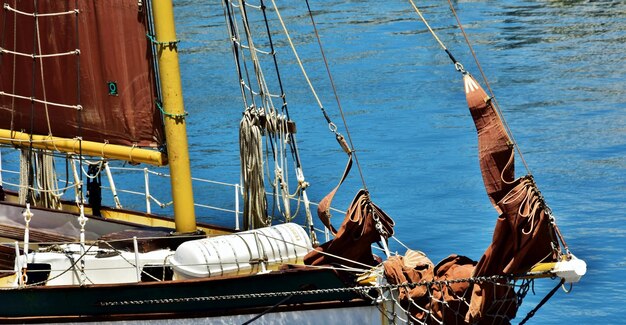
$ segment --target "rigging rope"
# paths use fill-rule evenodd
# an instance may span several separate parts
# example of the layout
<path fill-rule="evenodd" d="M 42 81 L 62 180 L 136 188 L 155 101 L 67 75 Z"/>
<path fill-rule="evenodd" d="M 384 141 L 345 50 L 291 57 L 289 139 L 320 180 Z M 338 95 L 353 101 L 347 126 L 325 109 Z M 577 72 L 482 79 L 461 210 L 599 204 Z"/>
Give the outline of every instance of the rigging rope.
<path fill-rule="evenodd" d="M 80 236 L 82 249 L 84 249 L 84 225 L 88 219 L 84 214 L 84 204 L 83 179 L 83 173 L 80 173 L 80 177 L 78 180 L 76 189 L 79 194 L 79 203 L 80 215 L 78 218 L 79 223 L 81 226 L 81 231 Z M 82 110 L 76 110 L 76 116 L 78 131 L 77 137 L 79 145 L 79 167 L 82 171 L 83 167 L 82 142 Z M 80 56 L 76 56 L 76 61 L 76 91 L 77 105 L 80 106 L 81 100 L 81 83 Z M 75 22 L 75 48 L 80 50 L 80 32 L 78 14 L 77 10 Z M 78 8 L 78 0 L 74 0 L 75 8 Z M 82 260 L 81 264 L 84 269 L 84 260 Z"/>
<path fill-rule="evenodd" d="M 35 163 L 38 165 L 37 174 L 38 205 L 50 209 L 61 209 L 62 205 L 60 199 L 61 193 L 58 188 L 57 175 L 53 156 L 49 155 L 47 151 L 43 150 L 38 150 L 35 157 L 36 159 Z"/>
<path fill-rule="evenodd" d="M 243 194 L 245 203 L 243 212 L 244 224 L 244 229 L 251 229 L 267 226 L 272 223 L 266 212 L 267 204 L 263 174 L 262 144 L 261 141 L 261 129 L 255 124 L 255 118 L 250 111 L 245 111 L 240 124 L 240 149 L 241 173 L 243 180 Z"/>
<path fill-rule="evenodd" d="M 80 55 L 80 50 L 75 50 L 64 52 L 55 53 L 47 54 L 32 54 L 13 51 L 0 47 L 0 54 L 9 54 L 30 58 L 36 59 L 56 57 L 74 55 Z"/>
<path fill-rule="evenodd" d="M 37 150 L 33 149 L 34 114 L 36 104 L 43 104 L 48 132 L 48 136 L 52 137 L 52 130 L 50 122 L 49 106 L 54 106 L 79 110 L 83 108 L 79 105 L 70 105 L 47 101 L 46 83 L 44 67 L 44 58 L 48 58 L 69 55 L 77 55 L 81 52 L 78 49 L 66 52 L 46 54 L 42 52 L 41 32 L 39 18 L 69 15 L 78 15 L 78 9 L 62 12 L 38 14 L 39 6 L 37 1 L 33 1 L 33 13 L 28 13 L 12 8 L 8 3 L 4 4 L 4 12 L 13 12 L 14 26 L 14 31 L 17 23 L 17 14 L 34 17 L 33 40 L 33 46 L 32 53 L 24 53 L 17 51 L 16 32 L 14 35 L 13 50 L 5 49 L 4 44 L 4 34 L 0 53 L 13 55 L 13 87 L 10 93 L 0 90 L 0 96 L 11 97 L 11 130 L 13 130 L 13 118 L 15 111 L 15 98 L 31 102 L 30 117 L 31 126 L 30 131 L 31 137 L 25 141 L 29 143 L 28 150 L 22 150 L 21 160 L 20 193 L 20 201 L 24 203 L 28 202 L 32 204 L 55 209 L 60 207 L 59 192 L 54 164 L 54 156 L 45 150 Z M 31 97 L 23 96 L 15 94 L 16 76 L 16 56 L 32 57 L 32 74 Z M 39 72 L 39 78 L 41 82 L 41 99 L 35 98 L 36 91 L 36 72 Z M 3 19 L 6 20 L 6 13 Z"/>
<path fill-rule="evenodd" d="M 509 126 L 503 116 L 502 111 L 495 97 L 494 93 L 480 64 L 474 50 L 455 10 L 451 0 L 448 1 L 451 11 L 455 17 L 458 26 L 469 48 L 488 90 L 496 112 L 503 124 L 508 135 L 517 151 L 524 166 L 528 174 L 532 175 L 529 167 L 524 158 L 521 150 L 515 139 Z M 422 13 L 413 0 L 409 0 L 409 1 L 413 8 L 429 31 L 430 33 L 440 46 L 447 54 L 455 66 L 457 70 L 463 73 L 467 73 L 462 64 L 457 61 L 456 59 L 437 35 L 423 15 Z"/>
<path fill-rule="evenodd" d="M 242 324 L 242 325 L 246 325 L 250 324 L 263 316 L 268 313 L 285 303 L 293 297 L 293 295 L 289 295 L 274 305 L 255 316 L 249 320 L 243 323 Z"/>
<path fill-rule="evenodd" d="M 0 96 L 4 96 L 31 101 L 37 103 L 48 105 L 56 106 L 64 108 L 69 108 L 73 109 L 78 110 L 78 111 L 82 109 L 82 105 L 71 105 L 53 102 L 39 99 L 32 97 L 23 96 L 2 91 L 0 91 Z"/>
<path fill-rule="evenodd" d="M 315 21 L 310 6 L 309 1 L 305 0 L 307 7 L 308 12 L 320 51 L 325 67 L 334 95 L 344 126 L 350 147 L 350 152 L 353 153 L 354 159 L 357 166 L 363 187 L 367 192 L 367 188 L 364 176 L 359 162 L 358 157 L 354 149 L 355 148 L 342 107 L 332 75 L 329 66 L 328 61 L 326 57 Z M 324 114 L 328 120 L 328 118 L 325 113 Z"/>
<path fill-rule="evenodd" d="M 29 186 L 33 186 L 33 159 L 34 161 L 33 153 L 33 149 L 32 136 L 34 132 L 35 101 L 31 101 L 30 106 L 30 135 L 29 139 L 31 140 L 28 150 L 28 162 L 27 160 L 28 167 L 27 171 L 28 175 Z M 39 28 L 39 24 L 37 16 L 35 14 L 33 36 L 33 57 L 38 53 L 38 43 L 37 32 Z M 37 60 L 33 59 L 32 63 L 31 92 L 31 97 L 34 98 L 36 94 L 36 72 Z M 33 8 L 34 12 L 36 14 L 38 10 L 38 1 L 34 0 Z M 28 195 L 26 203 L 35 203 L 31 199 L 31 195 Z"/>
<path fill-rule="evenodd" d="M 455 18 L 458 26 L 461 32 L 488 89 L 495 112 L 501 121 L 526 170 L 528 174 L 529 182 L 532 186 L 517 194 L 525 196 L 524 201 L 528 201 L 531 195 L 531 191 L 537 191 L 533 194 L 539 199 L 528 203 L 528 210 L 525 214 L 522 210 L 517 211 L 517 215 L 524 218 L 531 218 L 530 223 L 530 229 L 521 229 L 522 234 L 529 234 L 533 231 L 534 223 L 533 218 L 536 211 L 543 207 L 550 220 L 550 225 L 556 234 L 558 239 L 565 249 L 567 257 L 571 255 L 556 223 L 550 209 L 546 204 L 544 199 L 532 181 L 532 173 L 524 158 L 521 150 L 514 138 L 511 130 L 503 115 L 499 105 L 496 100 L 492 89 L 466 33 L 453 5 L 451 0 L 448 0 L 449 7 Z M 428 29 L 431 34 L 448 55 L 455 65 L 456 69 L 464 74 L 467 73 L 437 36 L 415 4 L 413 0 L 409 0 L 414 9 Z M 558 288 L 563 284 L 565 280 L 561 279 L 560 283 L 532 310 L 520 324 L 523 324 L 534 315 L 536 311 L 552 297 Z M 559 243 L 552 238 L 552 250 L 560 256 L 561 254 Z M 509 197 L 517 195 L 514 193 L 509 193 Z M 508 163 L 511 163 L 513 156 Z M 550 232 L 551 237 L 554 235 Z"/>
<path fill-rule="evenodd" d="M 29 13 L 21 11 L 11 7 L 8 3 L 4 3 L 4 9 L 11 11 L 15 13 L 18 13 L 22 15 L 34 17 L 40 17 L 59 16 L 71 14 L 78 14 L 79 10 L 77 9 L 62 12 L 46 13 Z"/>
<path fill-rule="evenodd" d="M 451 11 L 455 17 L 458 26 L 464 37 L 465 41 L 468 46 L 485 83 L 488 88 L 494 110 L 504 126 L 505 130 L 520 158 L 529 176 L 532 177 L 532 173 L 524 157 L 520 147 L 517 143 L 508 124 L 504 118 L 500 107 L 491 88 L 488 80 L 483 70 L 475 52 L 452 3 L 451 0 L 448 0 L 449 6 Z M 415 4 L 413 0 L 409 0 L 414 9 L 433 37 L 447 54 L 455 65 L 457 70 L 465 74 L 467 73 L 459 62 L 455 58 L 439 38 L 429 24 L 419 9 Z M 566 255 L 571 255 L 556 223 L 552 222 L 551 226 L 553 227 L 561 243 L 565 247 Z M 551 220 L 554 220 L 551 210 L 547 205 L 539 192 L 541 199 L 541 203 L 545 209 Z"/>
<path fill-rule="evenodd" d="M 34 202 L 34 192 L 32 191 L 33 187 L 31 186 L 32 182 L 31 177 L 32 177 L 31 166 L 29 163 L 29 159 L 28 150 L 25 148 L 20 148 L 20 168 L 19 187 L 18 194 L 19 202 L 22 206 L 30 202 Z"/>
<path fill-rule="evenodd" d="M 322 113 L 328 124 L 330 131 L 335 134 L 337 140 L 343 148 L 342 139 L 343 141 L 343 136 L 337 131 L 337 127 L 335 123 L 331 119 L 327 113 L 309 77 L 297 51 L 284 21 L 276 4 L 274 0 L 272 0 L 272 4 L 282 27 L 291 49 L 297 62 L 300 69 L 318 105 Z M 345 146 L 343 150 L 346 150 Z"/>
<path fill-rule="evenodd" d="M 516 149 L 523 164 L 528 174 L 532 175 L 531 171 L 524 157 L 520 147 L 519 147 L 507 122 L 503 117 L 503 114 L 498 102 L 487 78 L 470 41 L 451 1 L 452 0 L 448 0 L 449 6 L 457 22 L 457 24 L 461 32 L 478 68 L 480 73 L 492 99 L 493 104 L 495 109 L 501 120 L 507 132 L 507 133 Z"/>
<path fill-rule="evenodd" d="M 261 1 L 259 6 L 248 5 L 244 0 L 238 0 L 237 4 L 228 0 L 224 0 L 222 4 L 230 38 L 243 101 L 245 114 L 253 118 L 261 133 L 267 140 L 265 144 L 265 159 L 261 156 L 257 158 L 260 162 L 267 161 L 266 165 L 260 170 L 265 172 L 269 181 L 267 185 L 272 187 L 273 200 L 272 207 L 288 221 L 295 216 L 290 206 L 290 200 L 295 194 L 302 197 L 306 196 L 304 178 L 295 135 L 290 130 L 291 121 L 289 115 L 288 107 L 276 56 L 276 52 L 267 17 L 265 4 Z M 253 35 L 254 29 L 248 16 L 247 8 L 259 10 L 263 16 L 264 29 L 270 49 L 266 51 L 256 47 Z M 263 71 L 261 54 L 271 56 L 280 94 L 272 93 Z M 289 189 L 289 174 L 287 154 L 289 148 L 294 162 L 298 187 L 292 196 Z M 307 222 L 312 227 L 312 219 L 307 199 L 305 199 L 305 210 Z M 249 72 L 246 53 L 251 57 L 253 73 Z M 274 98 L 282 101 L 280 108 L 274 104 Z M 239 27 L 237 16 L 241 19 L 242 28 Z M 240 30 L 245 33 L 245 37 L 240 37 Z M 242 153 L 242 157 L 247 157 L 248 153 Z M 250 131 L 241 129 L 242 134 Z M 275 168 L 270 168 L 271 160 Z M 254 86 L 251 81 L 254 76 Z M 312 239 L 316 234 L 312 233 Z M 246 125 L 241 123 L 242 128 Z M 298 199 L 298 209 L 300 203 Z M 239 14 L 234 13 L 238 10 Z"/>
<path fill-rule="evenodd" d="M 443 50 L 444 50 L 455 65 L 455 67 L 459 71 L 465 73 L 465 71 L 463 67 L 454 57 L 448 49 L 444 44 L 439 38 L 430 25 L 414 2 L 413 0 L 409 0 L 409 1 L 412 6 L 433 37 L 438 43 Z"/>

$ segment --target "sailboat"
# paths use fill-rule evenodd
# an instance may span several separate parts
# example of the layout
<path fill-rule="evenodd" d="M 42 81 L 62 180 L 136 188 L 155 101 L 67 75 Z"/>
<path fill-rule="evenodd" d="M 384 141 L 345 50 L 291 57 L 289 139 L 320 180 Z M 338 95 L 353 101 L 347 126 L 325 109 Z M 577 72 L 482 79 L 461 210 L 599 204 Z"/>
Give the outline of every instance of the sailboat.
<path fill-rule="evenodd" d="M 491 245 L 479 261 L 455 254 L 435 264 L 420 251 L 410 249 L 402 256 L 390 252 L 386 243 L 394 234 L 394 220 L 372 201 L 367 188 L 358 191 L 337 230 L 331 220 L 333 198 L 358 160 L 350 138 L 343 136 L 316 95 L 320 110 L 347 159 L 346 167 L 333 191 L 319 201 L 317 213 L 325 229 L 320 231 L 313 220 L 297 146 L 295 124 L 289 116 L 278 67 L 273 78 L 264 73 L 264 62 L 278 66 L 269 24 L 265 24 L 268 50 L 260 48 L 248 11 L 259 10 L 266 21 L 267 5 L 252 6 L 244 2 L 223 1 L 224 13 L 245 110 L 240 124 L 241 185 L 235 184 L 235 200 L 243 200 L 243 208 L 235 207 L 236 225 L 233 229 L 196 222 L 186 125 L 178 58 L 178 43 L 171 0 L 31 1 L 4 0 L 0 70 L 0 142 L 17 150 L 21 167 L 19 184 L 1 179 L 0 196 L 0 289 L 0 323 L 122 321 L 166 322 L 178 318 L 188 322 L 263 323 L 507 323 L 514 318 L 524 295 L 534 279 L 558 277 L 563 282 L 577 282 L 584 274 L 587 266 L 569 251 L 550 211 L 531 177 L 514 177 L 513 145 L 494 103 L 477 81 L 455 61 L 461 73 L 468 104 L 479 134 L 481 169 L 488 195 L 500 216 Z M 146 192 L 147 212 L 122 208 L 116 188 L 125 178 L 112 180 L 116 162 L 169 167 L 173 218 L 159 216 L 148 210 L 154 198 Z M 290 38 L 286 38 L 313 93 L 313 86 Z M 271 7 L 287 36 L 287 29 L 273 0 Z M 371 252 L 374 244 L 379 242 L 384 260 Z M 103 203 L 104 190 L 111 191 L 112 206 Z M 285 174 L 292 164 L 296 181 Z M 279 85 L 279 93 L 269 86 L 271 78 Z M 58 169 L 65 169 L 65 181 L 59 181 Z"/>

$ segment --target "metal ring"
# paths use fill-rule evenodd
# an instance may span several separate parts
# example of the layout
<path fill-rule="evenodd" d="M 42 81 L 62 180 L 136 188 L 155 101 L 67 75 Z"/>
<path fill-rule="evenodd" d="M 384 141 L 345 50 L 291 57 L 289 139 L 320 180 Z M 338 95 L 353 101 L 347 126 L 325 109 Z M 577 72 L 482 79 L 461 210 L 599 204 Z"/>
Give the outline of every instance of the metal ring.
<path fill-rule="evenodd" d="M 337 133 L 337 126 L 332 122 L 331 122 L 327 125 L 329 125 L 329 128 L 331 132 L 336 133 Z"/>

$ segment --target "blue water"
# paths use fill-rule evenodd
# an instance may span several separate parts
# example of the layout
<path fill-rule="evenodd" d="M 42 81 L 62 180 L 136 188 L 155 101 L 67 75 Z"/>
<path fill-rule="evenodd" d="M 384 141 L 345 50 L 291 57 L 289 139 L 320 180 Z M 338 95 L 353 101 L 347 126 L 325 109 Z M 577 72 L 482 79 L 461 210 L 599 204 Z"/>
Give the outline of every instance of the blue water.
<path fill-rule="evenodd" d="M 626 224 L 626 1 L 456 1 L 455 6 L 528 165 L 542 190 L 573 253 L 588 263 L 588 273 L 569 295 L 560 290 L 533 318 L 534 324 L 590 323 L 625 324 Z M 311 3 L 368 189 L 374 201 L 396 220 L 396 237 L 411 247 L 426 252 L 435 262 L 454 252 L 478 259 L 490 242 L 496 215 L 485 194 L 477 162 L 477 147 L 474 127 L 468 114 L 459 76 L 407 2 L 343 1 L 320 0 Z M 194 175 L 234 182 L 238 181 L 237 126 L 242 106 L 220 3 L 203 1 L 175 1 L 181 50 L 181 64 L 193 154 Z M 310 183 L 309 196 L 316 202 L 335 185 L 346 161 L 295 66 L 287 61 L 293 58 L 288 48 L 279 50 L 292 118 L 298 122 L 298 137 L 305 174 Z M 311 76 L 333 120 L 339 124 L 340 120 L 303 2 L 279 2 L 279 6 Z M 475 75 L 479 74 L 445 1 L 428 1 L 417 3 L 448 49 Z M 529 294 L 518 314 L 518 322 L 549 291 L 555 281 L 541 280 L 536 282 L 536 295 Z M 334 201 L 337 208 L 344 208 L 362 183 L 355 169 Z M 524 173 L 524 166 L 517 160 L 517 173 Z M 393 241 L 392 250 L 404 251 Z M 338 225 L 342 216 L 336 215 L 334 220 Z"/>
<path fill-rule="evenodd" d="M 588 263 L 588 273 L 569 295 L 560 290 L 532 319 L 533 324 L 591 323 L 626 324 L 626 285 L 623 279 L 626 274 L 626 45 L 626 1 L 563 1 L 463 0 L 454 3 L 524 157 L 542 191 L 572 252 Z M 461 77 L 427 31 L 407 1 L 347 1 L 319 0 L 311 3 L 365 181 L 374 201 L 396 221 L 396 237 L 411 248 L 424 251 L 435 263 L 454 252 L 478 260 L 490 242 L 497 215 L 486 196 L 478 166 L 475 130 L 467 109 Z M 182 74 L 190 142 L 193 176 L 231 183 L 239 183 L 238 125 L 243 107 L 220 0 L 175 0 Z M 290 50 L 281 46 L 278 55 L 292 118 L 298 123 L 297 137 L 310 199 L 318 201 L 337 184 L 346 160 L 295 64 Z M 303 1 L 278 2 L 308 72 L 328 112 L 344 135 L 348 133 L 340 118 Z M 480 75 L 446 2 L 428 0 L 417 3 L 443 42 L 477 79 Z M 334 206 L 344 210 L 358 189 L 363 186 L 356 167 L 335 198 Z M 536 282 L 536 295 L 529 294 L 518 314 L 519 322 L 556 283 L 548 279 Z M 215 192 L 207 188 L 195 191 L 196 201 L 209 201 L 216 206 L 232 206 L 232 190 Z M 201 221 L 233 226 L 233 217 L 199 212 Z M 160 199 L 168 194 L 165 187 L 151 190 Z M 125 207 L 140 207 L 144 204 L 140 198 L 136 203 L 124 201 Z M 405 249 L 392 240 L 391 249 L 403 254 Z M 517 155 L 517 174 L 526 172 Z M 277 44 L 285 45 L 285 39 L 275 34 Z M 343 216 L 334 214 L 334 223 L 338 226 Z M 3 150 L 3 158 L 17 158 Z"/>

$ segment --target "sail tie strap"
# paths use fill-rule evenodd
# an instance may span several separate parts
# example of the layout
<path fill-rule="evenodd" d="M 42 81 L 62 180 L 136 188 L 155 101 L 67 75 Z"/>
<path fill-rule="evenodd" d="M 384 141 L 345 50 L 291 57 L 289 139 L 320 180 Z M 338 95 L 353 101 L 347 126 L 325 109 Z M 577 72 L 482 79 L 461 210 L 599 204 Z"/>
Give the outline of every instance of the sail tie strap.
<path fill-rule="evenodd" d="M 328 230 L 336 237 L 337 232 L 330 221 L 331 217 L 330 209 L 331 203 L 337 191 L 342 184 L 345 180 L 349 173 L 351 169 L 353 160 L 352 159 L 352 155 L 348 148 L 347 149 L 347 144 L 342 144 L 343 138 L 339 136 L 336 138 L 344 150 L 348 149 L 347 153 L 348 155 L 348 160 L 345 168 L 341 178 L 339 182 L 335 188 L 321 200 L 318 206 L 317 211 L 318 216 L 321 221 Z"/>

